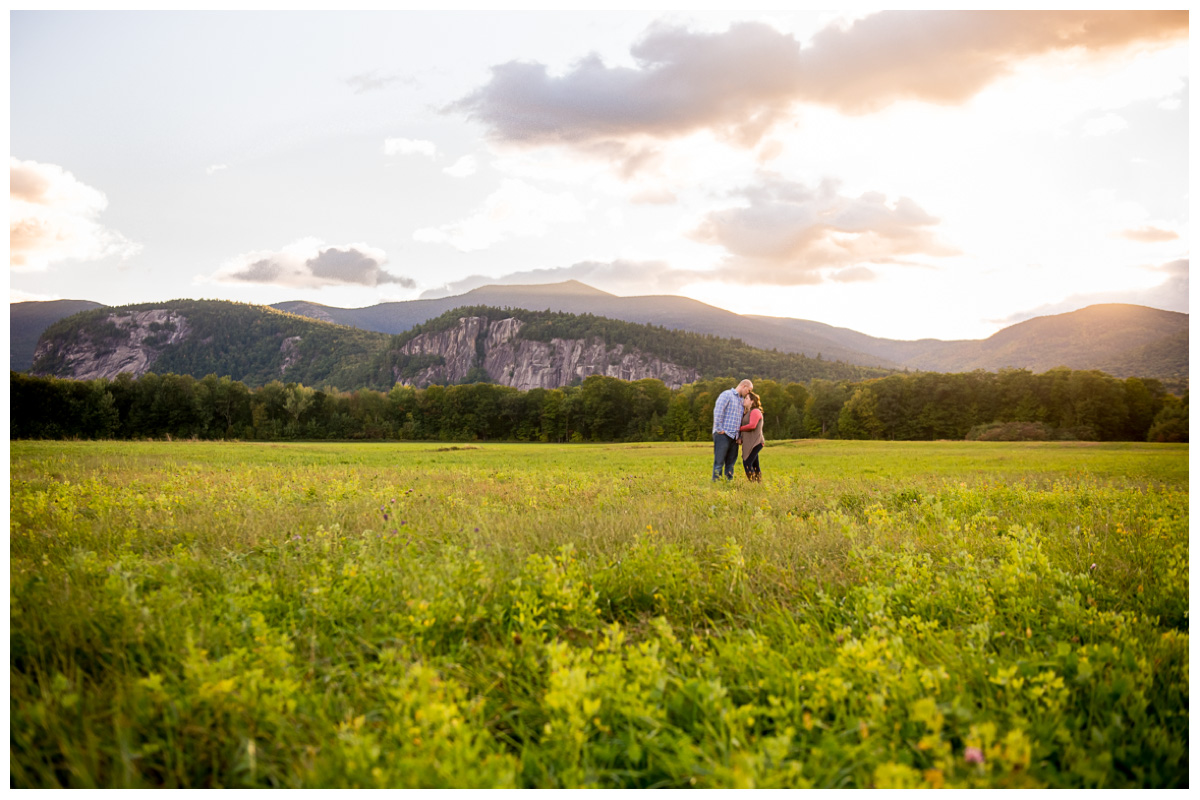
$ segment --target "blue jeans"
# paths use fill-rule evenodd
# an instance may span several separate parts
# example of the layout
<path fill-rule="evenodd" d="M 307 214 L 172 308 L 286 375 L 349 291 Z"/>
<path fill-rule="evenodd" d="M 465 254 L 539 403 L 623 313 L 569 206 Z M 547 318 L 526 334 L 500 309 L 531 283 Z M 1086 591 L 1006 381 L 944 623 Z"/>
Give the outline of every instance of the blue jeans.
<path fill-rule="evenodd" d="M 733 479 L 734 469 L 738 454 L 738 446 L 735 440 L 720 432 L 713 432 L 714 448 L 714 459 L 712 480 L 716 482 L 722 475 L 722 469 L 725 477 L 728 481 Z"/>

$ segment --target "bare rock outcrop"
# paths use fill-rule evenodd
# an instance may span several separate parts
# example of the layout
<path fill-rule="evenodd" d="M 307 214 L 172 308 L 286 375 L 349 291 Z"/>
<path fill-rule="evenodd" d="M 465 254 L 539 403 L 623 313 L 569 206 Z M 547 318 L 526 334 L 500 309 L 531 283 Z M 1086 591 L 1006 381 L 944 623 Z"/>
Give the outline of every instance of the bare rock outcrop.
<path fill-rule="evenodd" d="M 290 367 L 297 363 L 300 359 L 299 345 L 301 341 L 302 337 L 298 336 L 292 336 L 284 339 L 281 344 L 280 351 L 282 360 L 281 367 L 281 374 L 285 374 Z"/>
<path fill-rule="evenodd" d="M 406 379 L 397 374 L 397 379 L 408 385 L 425 386 L 436 383 L 444 385 L 460 382 L 475 366 L 482 366 L 492 381 L 524 390 L 535 388 L 557 388 L 592 375 L 604 375 L 629 381 L 655 377 L 673 389 L 698 379 L 699 371 L 682 367 L 619 344 L 610 347 L 599 337 L 584 339 L 552 339 L 549 343 L 518 338 L 523 323 L 514 317 L 490 322 L 485 317 L 463 317 L 453 329 L 422 334 L 404 344 L 400 352 L 407 355 L 438 355 L 445 363 L 429 367 Z"/>
<path fill-rule="evenodd" d="M 112 378 L 125 371 L 137 378 L 150 370 L 163 349 L 187 338 L 191 332 L 187 318 L 166 308 L 135 312 L 114 312 L 106 318 L 116 329 L 115 335 L 95 339 L 86 333 L 67 343 L 44 339 L 38 343 L 34 356 L 34 367 L 45 357 L 54 357 L 58 364 L 54 371 L 55 376 L 85 380 Z"/>

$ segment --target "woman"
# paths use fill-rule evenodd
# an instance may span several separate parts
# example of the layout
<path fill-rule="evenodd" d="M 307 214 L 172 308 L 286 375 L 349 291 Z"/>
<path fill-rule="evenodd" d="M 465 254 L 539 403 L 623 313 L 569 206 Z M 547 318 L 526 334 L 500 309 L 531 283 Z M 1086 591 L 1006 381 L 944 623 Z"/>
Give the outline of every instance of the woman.
<path fill-rule="evenodd" d="M 761 470 L 759 464 L 759 453 L 765 442 L 762 432 L 764 421 L 760 397 L 751 390 L 743 400 L 744 413 L 740 428 L 743 464 L 748 480 L 761 483 Z"/>

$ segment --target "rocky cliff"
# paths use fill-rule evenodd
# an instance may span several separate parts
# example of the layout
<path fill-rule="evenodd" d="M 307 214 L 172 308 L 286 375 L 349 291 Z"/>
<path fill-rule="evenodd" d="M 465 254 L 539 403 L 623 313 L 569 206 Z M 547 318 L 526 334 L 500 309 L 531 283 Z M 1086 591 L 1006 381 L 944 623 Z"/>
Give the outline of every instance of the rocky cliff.
<path fill-rule="evenodd" d="M 107 323 L 96 332 L 84 331 L 68 340 L 41 339 L 35 351 L 33 362 L 36 374 L 48 374 L 80 380 L 115 377 L 124 371 L 136 377 L 148 372 L 164 349 L 188 338 L 192 331 L 185 316 L 167 308 L 134 312 L 115 312 L 107 316 Z M 53 369 L 39 370 L 38 365 L 53 363 Z"/>
<path fill-rule="evenodd" d="M 404 355 L 440 355 L 445 363 L 424 369 L 411 378 L 402 378 L 397 371 L 396 379 L 408 385 L 452 384 L 463 380 L 473 368 L 482 367 L 492 381 L 524 390 L 535 388 L 557 388 L 592 375 L 603 375 L 628 380 L 657 378 L 673 389 L 700 378 L 698 371 L 673 364 L 618 344 L 610 348 L 598 337 L 587 339 L 552 339 L 549 343 L 518 338 L 523 322 L 514 318 L 491 321 L 484 317 L 464 317 L 453 327 L 444 331 L 420 334 L 400 348 Z"/>

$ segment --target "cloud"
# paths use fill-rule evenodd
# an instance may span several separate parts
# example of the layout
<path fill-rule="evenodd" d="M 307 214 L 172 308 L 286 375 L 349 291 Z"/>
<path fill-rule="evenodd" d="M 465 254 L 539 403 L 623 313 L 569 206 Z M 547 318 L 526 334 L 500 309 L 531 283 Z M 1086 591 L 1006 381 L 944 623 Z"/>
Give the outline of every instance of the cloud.
<path fill-rule="evenodd" d="M 64 299 L 58 294 L 40 294 L 17 289 L 10 289 L 10 303 L 30 302 L 39 301 L 50 301 Z"/>
<path fill-rule="evenodd" d="M 566 76 L 552 77 L 544 64 L 515 61 L 493 67 L 489 83 L 445 108 L 484 123 L 496 139 L 529 144 L 601 144 L 641 134 L 659 138 L 677 137 L 702 128 L 721 127 L 741 138 L 756 138 L 792 97 L 801 54 L 797 40 L 759 23 L 740 23 L 721 34 L 694 33 L 677 27 L 655 26 L 631 50 L 638 67 L 606 67 L 595 54 L 582 59 Z"/>
<path fill-rule="evenodd" d="M 206 170 L 206 174 L 211 175 L 219 171 L 222 171 L 228 169 L 227 165 L 223 164 L 215 164 L 207 167 Z"/>
<path fill-rule="evenodd" d="M 754 144 L 797 103 L 818 103 L 848 114 L 868 113 L 905 100 L 947 105 L 962 104 L 1027 59 L 1068 51 L 1100 56 L 1140 44 L 1154 45 L 1188 38 L 1188 11 L 887 11 L 823 29 L 805 44 L 762 23 L 738 22 L 722 33 L 704 33 L 668 25 L 654 24 L 630 50 L 636 66 L 608 67 L 594 54 L 582 58 L 564 75 L 552 75 L 543 63 L 514 61 L 492 67 L 490 81 L 442 109 L 482 123 L 493 140 L 526 145 L 564 144 L 622 160 L 646 148 L 646 141 L 678 138 L 705 128 L 746 147 Z"/>
<path fill-rule="evenodd" d="M 1150 225 L 1146 225 L 1141 227 L 1123 230 L 1118 234 L 1122 237 L 1134 241 L 1140 242 L 1153 243 L 1178 240 L 1180 237 L 1178 233 Z"/>
<path fill-rule="evenodd" d="M 577 221 L 584 219 L 583 207 L 572 194 L 547 192 L 522 181 L 507 178 L 498 190 L 488 197 L 477 212 L 464 220 L 434 228 L 422 228 L 413 233 L 413 238 L 421 242 L 449 244 L 464 252 L 484 249 L 500 241 L 517 237 L 538 236 L 546 234 L 552 224 Z"/>
<path fill-rule="evenodd" d="M 412 79 L 407 79 L 395 74 L 379 75 L 377 70 L 372 70 L 368 72 L 358 74 L 345 79 L 344 82 L 352 88 L 355 94 L 360 94 L 370 91 L 381 90 L 394 83 L 399 82 L 409 83 Z"/>
<path fill-rule="evenodd" d="M 485 285 L 532 285 L 577 280 L 597 288 L 617 294 L 638 295 L 675 292 L 685 285 L 702 280 L 711 280 L 714 276 L 710 273 L 672 268 L 667 262 L 659 260 L 629 260 L 620 259 L 609 262 L 583 261 L 567 266 L 520 271 L 496 277 L 475 275 L 423 292 L 420 299 L 437 298 L 457 295 Z"/>
<path fill-rule="evenodd" d="M 52 264 L 67 260 L 92 261 L 115 255 L 125 259 L 141 251 L 141 246 L 96 221 L 109 204 L 104 193 L 82 182 L 57 165 L 21 160 L 10 156 L 10 269 L 19 272 L 46 271 Z"/>
<path fill-rule="evenodd" d="M 395 283 L 409 289 L 416 284 L 411 278 L 395 275 L 382 269 L 387 257 L 383 251 L 363 244 L 328 246 L 315 238 L 306 238 L 276 251 L 255 251 L 234 257 L 212 276 L 211 280 L 222 283 L 245 283 L 266 284 L 294 288 L 318 288 L 328 286 L 359 285 L 372 287 Z"/>
<path fill-rule="evenodd" d="M 462 178 L 475 174 L 478 167 L 476 158 L 471 155 L 465 155 L 460 158 L 451 166 L 443 169 L 443 172 L 454 177 Z"/>
<path fill-rule="evenodd" d="M 389 138 L 384 141 L 383 149 L 384 155 L 409 155 L 416 154 L 434 158 L 437 154 L 437 149 L 435 143 L 425 140 L 416 140 L 404 138 Z"/>
<path fill-rule="evenodd" d="M 854 198 L 840 194 L 836 181 L 824 181 L 814 189 L 773 175 L 764 175 L 758 184 L 738 191 L 747 204 L 710 212 L 692 233 L 694 240 L 724 248 L 727 252 L 726 264 L 739 270 L 739 281 L 786 285 L 819 283 L 828 278 L 844 281 L 870 279 L 871 273 L 863 267 L 868 263 L 903 263 L 903 258 L 914 255 L 946 256 L 959 254 L 956 249 L 938 240 L 933 229 L 939 221 L 906 196 L 890 202 L 883 194 L 871 191 Z"/>
<path fill-rule="evenodd" d="M 1088 136 L 1101 136 L 1127 129 L 1130 125 L 1124 118 L 1114 113 L 1109 113 L 1104 116 L 1087 120 L 1083 126 L 1083 133 Z"/>
<path fill-rule="evenodd" d="M 841 270 L 831 275 L 831 280 L 844 283 L 874 280 L 876 276 L 875 272 L 866 267 L 860 266 Z"/>
<path fill-rule="evenodd" d="M 1126 303 L 1185 313 L 1189 313 L 1189 281 L 1190 261 L 1182 258 L 1150 269 L 1168 276 L 1162 283 L 1148 289 L 1121 291 L 1117 290 L 1111 291 L 1073 294 L 1056 303 L 1046 304 L 1030 310 L 1019 312 L 1006 319 L 996 321 L 1011 324 L 1035 317 L 1070 312 L 1092 305 L 1104 303 Z"/>
<path fill-rule="evenodd" d="M 1188 38 L 1188 12 L 1182 11 L 889 11 L 862 18 L 849 27 L 829 26 L 817 34 L 805 51 L 803 93 L 806 100 L 830 105 L 846 113 L 867 113 L 903 99 L 948 105 L 961 104 L 1029 58 L 1074 51 L 1100 57 L 1139 44 L 1157 44 Z"/>

